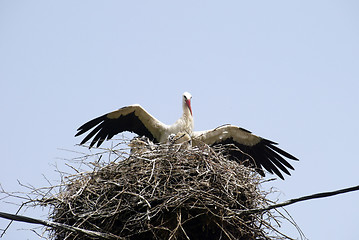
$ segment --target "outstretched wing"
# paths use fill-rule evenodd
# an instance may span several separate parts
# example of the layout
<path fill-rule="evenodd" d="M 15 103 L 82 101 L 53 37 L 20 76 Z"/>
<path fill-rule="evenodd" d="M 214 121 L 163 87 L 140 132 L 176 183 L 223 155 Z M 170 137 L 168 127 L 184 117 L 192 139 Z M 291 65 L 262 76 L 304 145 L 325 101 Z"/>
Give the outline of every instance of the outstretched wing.
<path fill-rule="evenodd" d="M 167 126 L 155 118 L 146 111 L 139 105 L 130 105 L 109 113 L 96 118 L 84 124 L 77 129 L 78 133 L 74 136 L 78 136 L 92 129 L 92 131 L 84 138 L 80 144 L 83 144 L 89 140 L 94 137 L 90 144 L 90 148 L 97 143 L 97 148 L 101 145 L 104 140 L 108 140 L 118 133 L 126 131 L 133 132 L 141 136 L 146 136 L 151 140 L 155 142 L 159 142 L 160 140 L 161 133 L 164 132 Z"/>
<path fill-rule="evenodd" d="M 230 158 L 239 162 L 249 163 L 248 165 L 255 168 L 255 169 L 260 175 L 265 176 L 263 168 L 269 172 L 278 176 L 282 179 L 284 179 L 281 171 L 289 175 L 291 175 L 288 169 L 294 170 L 293 166 L 284 158 L 287 158 L 293 160 L 298 160 L 297 158 L 277 147 L 277 143 L 271 141 L 252 134 L 251 132 L 239 127 L 231 125 L 225 125 L 212 130 L 207 131 L 193 132 L 193 143 L 196 144 L 203 142 L 212 146 L 221 145 L 225 145 L 224 153 Z"/>

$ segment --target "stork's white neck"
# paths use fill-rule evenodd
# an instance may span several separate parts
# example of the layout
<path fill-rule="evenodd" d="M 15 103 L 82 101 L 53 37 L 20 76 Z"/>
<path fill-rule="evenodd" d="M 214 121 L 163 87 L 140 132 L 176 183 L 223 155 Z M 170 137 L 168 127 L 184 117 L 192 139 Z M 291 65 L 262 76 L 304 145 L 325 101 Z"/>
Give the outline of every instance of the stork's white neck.
<path fill-rule="evenodd" d="M 187 105 L 184 105 L 183 108 L 183 112 L 182 117 L 187 117 L 193 119 L 192 113 L 191 112 Z"/>
<path fill-rule="evenodd" d="M 185 129 L 184 130 L 190 135 L 191 135 L 193 130 L 194 124 L 192 113 L 191 109 L 190 108 L 185 101 L 182 105 L 183 111 L 182 117 L 178 120 L 181 120 L 182 118 L 183 124 Z"/>
<path fill-rule="evenodd" d="M 192 131 L 193 131 L 194 123 L 193 117 L 191 112 L 188 107 L 185 110 L 184 108 L 183 114 L 181 118 L 185 123 L 185 124 L 188 129 L 187 133 L 191 135 Z"/>

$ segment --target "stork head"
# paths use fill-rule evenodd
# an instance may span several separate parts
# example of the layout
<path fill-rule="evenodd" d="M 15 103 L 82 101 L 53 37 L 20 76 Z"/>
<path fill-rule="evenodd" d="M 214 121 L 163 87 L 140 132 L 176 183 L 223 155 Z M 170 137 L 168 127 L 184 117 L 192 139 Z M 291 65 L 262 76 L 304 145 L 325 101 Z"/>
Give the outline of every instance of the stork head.
<path fill-rule="evenodd" d="M 191 115 L 192 115 L 191 103 L 192 95 L 190 93 L 186 92 L 184 92 L 183 95 L 183 104 L 182 102 L 184 112 L 188 111 L 188 109 Z"/>

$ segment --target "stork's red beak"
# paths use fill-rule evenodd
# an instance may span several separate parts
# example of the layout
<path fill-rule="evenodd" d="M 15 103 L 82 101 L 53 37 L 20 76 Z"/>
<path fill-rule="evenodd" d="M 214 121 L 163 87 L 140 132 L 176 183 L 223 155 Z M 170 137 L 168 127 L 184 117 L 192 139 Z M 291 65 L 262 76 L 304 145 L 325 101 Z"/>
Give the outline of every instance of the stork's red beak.
<path fill-rule="evenodd" d="M 191 105 L 191 101 L 192 100 L 188 99 L 187 98 L 186 103 L 191 113 L 191 115 L 193 115 L 192 112 Z"/>

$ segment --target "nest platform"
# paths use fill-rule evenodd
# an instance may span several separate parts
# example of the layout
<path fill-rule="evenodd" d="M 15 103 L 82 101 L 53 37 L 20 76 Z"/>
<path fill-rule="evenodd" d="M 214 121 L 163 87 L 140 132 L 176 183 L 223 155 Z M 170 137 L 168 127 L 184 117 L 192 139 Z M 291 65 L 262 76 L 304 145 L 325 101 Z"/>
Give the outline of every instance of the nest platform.
<path fill-rule="evenodd" d="M 96 159 L 88 164 L 92 166 L 92 170 L 71 175 L 63 179 L 61 190 L 54 196 L 46 201 L 46 205 L 51 207 L 50 220 L 87 230 L 110 234 L 116 239 L 127 239 L 131 240 L 146 239 L 247 239 L 279 239 L 268 235 L 274 230 L 270 223 L 274 217 L 268 212 L 253 214 L 243 214 L 243 210 L 258 208 L 268 206 L 267 194 L 259 189 L 261 178 L 254 170 L 236 162 L 227 160 L 221 153 L 207 146 L 191 149 L 187 149 L 180 145 L 173 145 L 163 144 L 159 145 L 146 146 L 141 150 L 125 154 L 121 151 L 114 148 L 92 155 Z M 88 236 L 55 228 L 51 230 L 51 239 L 94 239 Z M 100 160 L 114 155 L 116 160 L 112 160 L 105 164 L 99 164 Z"/>

